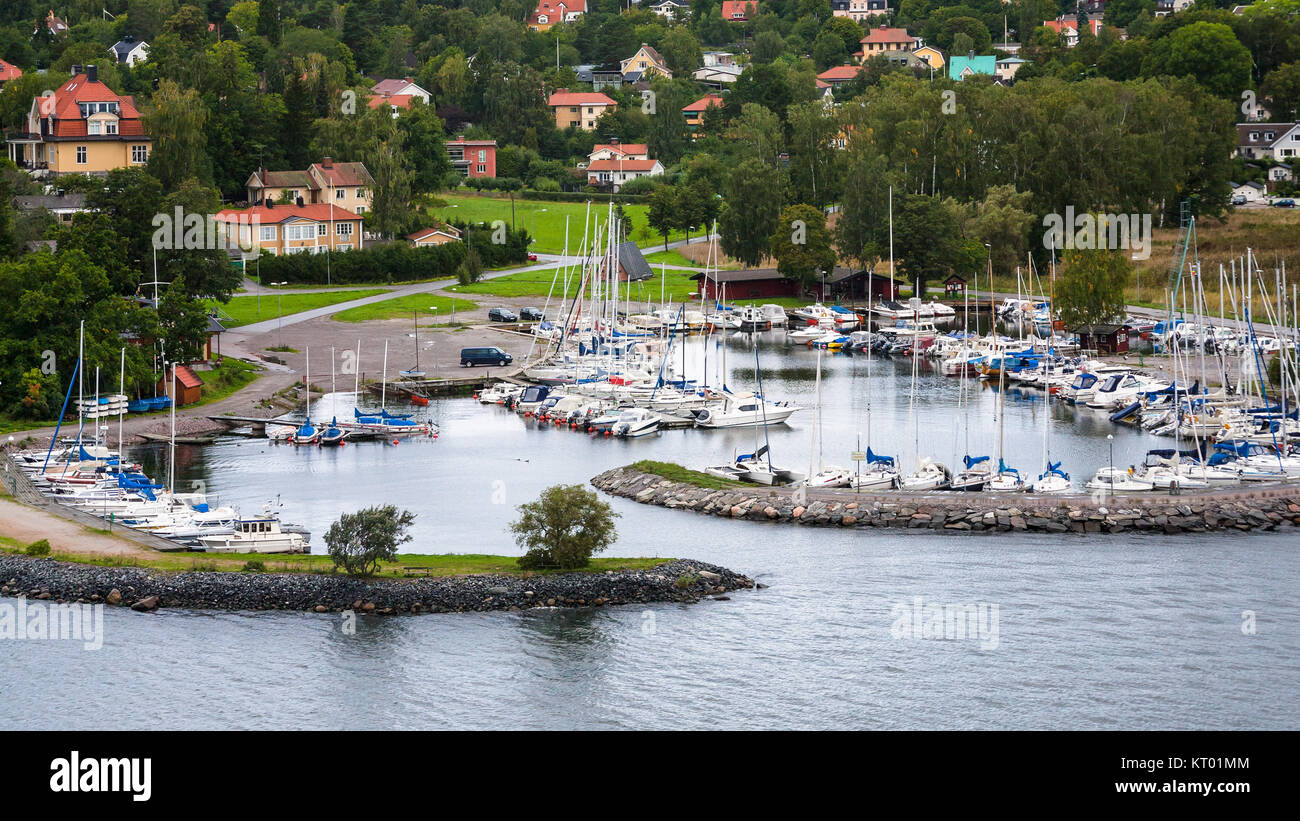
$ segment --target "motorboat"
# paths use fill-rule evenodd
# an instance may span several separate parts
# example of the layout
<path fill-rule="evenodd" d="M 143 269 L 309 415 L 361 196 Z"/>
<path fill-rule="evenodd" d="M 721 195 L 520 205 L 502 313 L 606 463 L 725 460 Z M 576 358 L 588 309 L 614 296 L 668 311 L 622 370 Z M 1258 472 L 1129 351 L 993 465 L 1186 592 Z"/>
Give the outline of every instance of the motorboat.
<path fill-rule="evenodd" d="M 787 331 L 787 338 L 797 341 L 806 342 L 822 337 L 826 334 L 826 330 L 820 327 L 814 325 L 798 329 Z"/>
<path fill-rule="evenodd" d="M 199 536 L 196 540 L 203 549 L 209 552 L 267 553 L 305 552 L 308 541 L 299 533 L 282 531 L 278 517 L 267 515 L 258 517 L 236 519 L 232 533 Z"/>
<path fill-rule="evenodd" d="M 638 437 L 652 433 L 658 430 L 660 423 L 660 415 L 654 412 L 643 408 L 630 408 L 622 411 L 617 420 L 611 427 L 611 431 L 614 436 L 626 438 Z"/>
<path fill-rule="evenodd" d="M 752 331 L 762 331 L 771 329 L 771 321 L 759 307 L 750 305 L 738 308 L 735 313 L 740 322 L 741 330 Z"/>
<path fill-rule="evenodd" d="M 899 483 L 900 489 L 907 491 L 924 491 L 948 488 L 953 478 L 951 470 L 944 464 L 932 461 L 927 458 L 921 458 L 916 471 L 910 475 L 902 477 Z"/>
<path fill-rule="evenodd" d="M 768 322 L 771 327 L 786 326 L 788 318 L 785 308 L 779 305 L 773 304 L 765 304 L 759 306 L 759 310 Z"/>
<path fill-rule="evenodd" d="M 1134 402 L 1141 394 L 1168 389 L 1170 384 L 1132 372 L 1113 374 L 1094 390 L 1092 397 L 1086 401 L 1087 407 L 1102 409 L 1118 409 Z"/>
<path fill-rule="evenodd" d="M 764 425 L 773 425 L 782 423 L 802 408 L 787 401 L 775 402 L 764 399 L 753 393 L 734 394 L 726 391 L 720 406 L 701 408 L 695 415 L 695 426 L 706 428 L 719 428 Z"/>
<path fill-rule="evenodd" d="M 1132 468 L 1127 469 L 1113 466 L 1107 466 L 1099 469 L 1092 480 L 1085 484 L 1085 488 L 1090 490 L 1117 493 L 1122 492 L 1140 492 L 1151 491 L 1154 487 L 1152 482 L 1135 476 Z"/>
<path fill-rule="evenodd" d="M 849 486 L 853 478 L 853 472 L 843 467 L 829 465 L 821 467 L 820 471 L 806 479 L 806 486 L 810 488 L 840 488 Z"/>

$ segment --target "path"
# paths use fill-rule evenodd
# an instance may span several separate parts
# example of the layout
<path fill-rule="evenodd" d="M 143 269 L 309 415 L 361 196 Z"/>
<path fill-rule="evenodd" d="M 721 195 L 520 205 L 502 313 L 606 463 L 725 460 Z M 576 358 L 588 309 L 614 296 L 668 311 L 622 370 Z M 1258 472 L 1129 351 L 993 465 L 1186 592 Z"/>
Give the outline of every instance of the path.
<path fill-rule="evenodd" d="M 0 535 L 11 538 L 24 545 L 42 539 L 48 540 L 54 553 L 68 553 L 144 557 L 157 557 L 157 553 L 113 535 L 96 532 L 82 525 L 58 517 L 46 512 L 17 503 L 8 498 L 0 498 Z"/>

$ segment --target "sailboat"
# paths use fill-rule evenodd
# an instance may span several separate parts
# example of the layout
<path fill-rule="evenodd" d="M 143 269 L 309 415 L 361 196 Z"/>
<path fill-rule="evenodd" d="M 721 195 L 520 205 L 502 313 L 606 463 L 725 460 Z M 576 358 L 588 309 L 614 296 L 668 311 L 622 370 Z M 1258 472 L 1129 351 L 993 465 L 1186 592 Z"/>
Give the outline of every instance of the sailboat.
<path fill-rule="evenodd" d="M 1050 388 L 1045 390 L 1044 396 L 1043 460 L 1046 464 L 1045 471 L 1025 489 L 1037 493 L 1058 493 L 1069 492 L 1072 488 L 1069 474 L 1063 470 L 1061 461 L 1052 462 L 1050 455 L 1050 435 L 1051 399 L 1052 393 Z M 1049 292 L 1054 298 L 1054 255 L 1049 273 Z M 1044 385 L 1051 385 L 1051 357 L 1046 361 L 1047 369 Z"/>
<path fill-rule="evenodd" d="M 334 366 L 334 349 L 331 347 L 331 393 L 333 410 L 332 417 L 328 427 L 320 435 L 320 444 L 330 446 L 341 445 L 348 433 L 338 426 L 336 412 L 337 399 L 336 378 Z"/>
<path fill-rule="evenodd" d="M 819 436 L 821 424 L 820 384 L 821 374 L 822 348 L 818 348 L 815 388 L 815 404 L 810 447 L 809 475 L 805 482 L 806 486 L 812 488 L 832 488 L 848 486 L 852 478 L 852 473 L 846 469 L 838 466 L 826 466 L 822 458 L 823 447 Z M 813 472 L 813 451 L 817 454 L 818 470 Z"/>
<path fill-rule="evenodd" d="M 418 311 L 413 311 L 414 325 L 415 351 L 415 363 L 413 368 L 399 371 L 399 377 L 406 379 L 423 379 L 426 373 L 419 367 L 419 352 L 420 348 L 418 334 Z"/>
<path fill-rule="evenodd" d="M 867 472 L 862 472 L 860 463 L 849 485 L 856 490 L 883 490 L 892 488 L 898 483 L 899 475 L 894 457 L 875 454 L 870 446 L 871 436 L 872 406 L 871 402 L 872 386 L 872 346 L 866 346 L 867 356 L 866 375 L 868 384 L 866 415 L 867 448 L 865 452 Z M 872 269 L 868 266 L 867 271 L 868 276 L 867 291 L 870 296 L 872 291 L 871 276 Z"/>
<path fill-rule="evenodd" d="M 309 347 L 306 351 L 306 364 L 304 378 L 304 409 L 306 420 L 294 433 L 291 441 L 297 445 L 317 444 L 320 439 L 320 431 L 315 428 L 310 419 L 310 384 L 309 380 L 310 366 L 310 352 Z"/>

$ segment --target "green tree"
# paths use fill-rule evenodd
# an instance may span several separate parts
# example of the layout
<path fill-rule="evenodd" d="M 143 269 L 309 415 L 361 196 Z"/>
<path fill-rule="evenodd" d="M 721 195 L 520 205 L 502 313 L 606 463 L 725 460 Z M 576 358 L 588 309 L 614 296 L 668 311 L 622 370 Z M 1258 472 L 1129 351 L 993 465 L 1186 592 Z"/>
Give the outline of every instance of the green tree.
<path fill-rule="evenodd" d="M 173 190 L 186 178 L 197 178 L 205 181 L 211 178 L 204 127 L 207 120 L 207 111 L 197 91 L 192 88 L 184 88 L 169 80 L 164 80 L 145 111 L 144 122 L 153 142 L 147 168 L 162 184 L 165 191 Z"/>
<path fill-rule="evenodd" d="M 702 51 L 699 41 L 691 34 L 689 29 L 683 26 L 679 26 L 670 30 L 660 45 L 658 50 L 675 76 L 685 78 L 691 76 L 702 63 Z"/>
<path fill-rule="evenodd" d="M 1143 75 L 1148 76 L 1190 76 L 1212 93 L 1225 97 L 1239 98 L 1242 91 L 1251 87 L 1252 63 L 1250 52 L 1238 39 L 1230 27 L 1221 23 L 1195 22 L 1181 27 L 1168 36 L 1157 39 L 1152 43 L 1143 63 Z"/>
<path fill-rule="evenodd" d="M 789 170 L 792 201 L 812 204 L 821 209 L 839 198 L 841 187 L 842 152 L 836 149 L 835 142 L 841 127 L 820 101 L 790 106 L 788 114 L 789 132 Z"/>
<path fill-rule="evenodd" d="M 1261 86 L 1261 95 L 1270 99 L 1269 107 L 1282 118 L 1290 118 L 1292 112 L 1300 108 L 1300 62 L 1290 62 L 1282 65 L 1266 76 Z"/>
<path fill-rule="evenodd" d="M 756 36 L 751 51 L 753 61 L 758 64 L 769 63 L 775 60 L 785 52 L 785 41 L 777 31 L 763 31 Z"/>
<path fill-rule="evenodd" d="M 509 526 L 518 546 L 526 552 L 518 560 L 520 568 L 531 569 L 553 568 L 576 569 L 588 565 L 593 554 L 602 552 L 615 542 L 617 537 L 613 520 L 620 516 L 594 493 L 579 485 L 557 485 L 545 489 L 537 500 L 519 506 L 520 517 Z"/>
<path fill-rule="evenodd" d="M 776 257 L 778 271 L 783 277 L 798 282 L 806 288 L 816 283 L 820 275 L 827 273 L 834 268 L 836 257 L 826 225 L 825 215 L 820 209 L 804 204 L 795 204 L 782 209 L 778 222 L 778 227 L 769 240 L 772 255 Z"/>
<path fill-rule="evenodd" d="M 1029 232 L 1035 222 L 1035 216 L 1032 212 L 1032 195 L 1027 192 L 1018 192 L 1010 185 L 991 186 L 982 201 L 973 205 L 973 211 L 965 232 L 990 246 L 994 264 L 998 270 L 1006 272 L 1025 262 L 1028 250 Z"/>
<path fill-rule="evenodd" d="M 413 540 L 407 531 L 414 522 L 415 514 L 407 510 L 400 510 L 392 504 L 365 508 L 354 513 L 344 513 L 331 525 L 323 538 L 336 569 L 342 567 L 349 575 L 372 576 L 382 568 L 381 562 L 395 560 L 398 546 Z"/>
<path fill-rule="evenodd" d="M 647 212 L 647 219 L 649 226 L 660 234 L 664 241 L 665 252 L 668 250 L 668 238 L 671 232 L 679 223 L 681 216 L 680 212 L 681 198 L 677 187 L 666 184 L 659 184 L 650 195 Z"/>
<path fill-rule="evenodd" d="M 901 258 L 897 267 L 913 282 L 915 296 L 924 297 L 927 280 L 945 275 L 961 263 L 964 249 L 959 227 L 953 213 L 938 197 L 913 195 L 904 198 L 901 209 L 896 206 L 894 225 L 894 243 L 896 256 Z"/>
<path fill-rule="evenodd" d="M 280 14 L 280 0 L 259 0 L 256 33 L 266 38 L 273 45 L 280 45 L 282 32 L 282 26 Z"/>
<path fill-rule="evenodd" d="M 1073 329 L 1085 325 L 1110 322 L 1123 315 L 1126 303 L 1123 292 L 1132 275 L 1132 264 L 1123 253 L 1107 250 L 1070 250 L 1063 254 L 1054 293 L 1054 303 L 1066 328 Z"/>
<path fill-rule="evenodd" d="M 770 239 L 775 230 L 780 213 L 781 174 L 777 170 L 753 158 L 743 161 L 734 168 L 727 183 L 726 200 L 719 219 L 720 244 L 724 252 L 750 267 L 756 267 L 767 254 Z"/>
<path fill-rule="evenodd" d="M 367 153 L 366 166 L 375 181 L 371 210 L 367 215 L 367 223 L 377 232 L 391 237 L 404 229 L 408 220 L 412 176 L 403 147 L 404 141 L 400 132 L 375 143 Z"/>

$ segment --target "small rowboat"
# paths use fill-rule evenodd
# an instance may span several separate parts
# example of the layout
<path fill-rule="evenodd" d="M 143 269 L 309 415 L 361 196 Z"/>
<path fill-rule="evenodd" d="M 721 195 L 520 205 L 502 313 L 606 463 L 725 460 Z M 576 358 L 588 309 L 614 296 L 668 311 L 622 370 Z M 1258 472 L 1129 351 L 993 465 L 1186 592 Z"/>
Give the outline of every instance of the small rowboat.
<path fill-rule="evenodd" d="M 415 393 L 411 393 L 409 396 L 411 403 L 418 406 L 427 406 L 429 403 L 429 398 L 423 395 Z"/>

